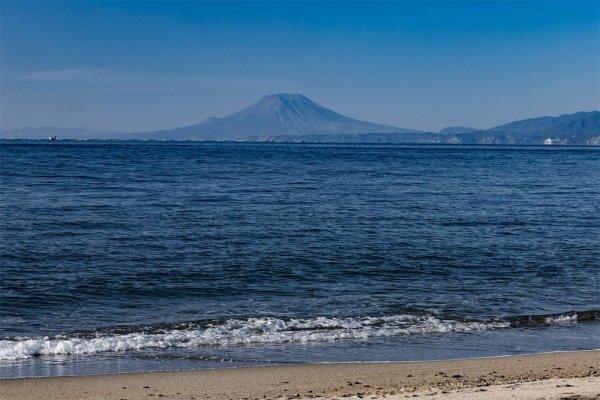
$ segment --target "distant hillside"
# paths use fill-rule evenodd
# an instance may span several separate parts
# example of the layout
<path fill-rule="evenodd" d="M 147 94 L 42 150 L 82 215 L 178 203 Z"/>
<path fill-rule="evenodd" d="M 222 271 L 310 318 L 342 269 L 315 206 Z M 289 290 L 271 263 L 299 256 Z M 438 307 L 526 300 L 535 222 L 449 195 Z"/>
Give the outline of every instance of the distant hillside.
<path fill-rule="evenodd" d="M 442 129 L 437 133 L 442 134 L 456 134 L 470 132 L 478 131 L 479 129 L 467 127 L 447 127 Z"/>
<path fill-rule="evenodd" d="M 487 131 L 509 133 L 515 135 L 521 135 L 525 136 L 530 135 L 553 135 L 567 137 L 574 135 L 596 133 L 600 130 L 600 112 L 595 111 L 589 112 L 579 112 L 572 114 L 566 114 L 555 117 L 546 117 L 530 118 L 505 124 L 490 129 Z"/>
<path fill-rule="evenodd" d="M 525 145 L 544 144 L 583 145 L 600 145 L 600 111 L 581 112 L 553 117 L 532 118 L 513 122 L 485 130 L 478 130 L 470 128 L 445 128 L 438 133 L 424 132 L 400 133 L 372 133 L 349 135 L 345 134 L 337 135 L 310 135 L 306 136 L 288 135 L 282 135 L 272 138 L 277 141 L 334 142 L 359 143 L 409 143 L 472 144 Z"/>
<path fill-rule="evenodd" d="M 222 118 L 210 118 L 199 124 L 175 129 L 131 134 L 129 138 L 152 139 L 219 140 L 238 140 L 250 137 L 261 138 L 268 138 L 280 135 L 326 135 L 357 134 L 373 132 L 386 132 L 393 133 L 414 132 L 414 130 L 405 129 L 352 119 L 317 104 L 306 97 L 299 94 L 289 94 L 283 93 L 263 97 L 248 107 Z"/>
<path fill-rule="evenodd" d="M 482 132 L 478 135 L 466 135 L 462 140 L 469 141 L 505 144 L 549 144 L 594 145 L 600 138 L 600 112 L 595 111 L 589 112 L 579 112 L 572 114 L 566 114 L 555 117 L 547 117 L 531 118 L 501 125 Z"/>

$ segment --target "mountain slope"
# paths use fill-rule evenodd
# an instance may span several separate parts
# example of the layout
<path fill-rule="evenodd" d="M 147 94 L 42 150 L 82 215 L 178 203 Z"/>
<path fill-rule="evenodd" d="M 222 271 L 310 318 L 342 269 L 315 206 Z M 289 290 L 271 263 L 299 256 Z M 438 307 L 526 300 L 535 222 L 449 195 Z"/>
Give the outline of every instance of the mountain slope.
<path fill-rule="evenodd" d="M 600 135 L 600 112 L 596 111 L 580 112 L 552 117 L 544 117 L 530 118 L 505 124 L 483 131 L 465 133 L 459 136 L 462 143 L 495 144 L 550 144 L 577 145 L 596 144 Z"/>
<path fill-rule="evenodd" d="M 514 135 L 534 135 L 541 134 L 563 136 L 594 133 L 598 134 L 600 130 L 600 112 L 595 111 L 589 112 L 579 112 L 572 114 L 565 114 L 555 117 L 546 117 L 530 118 L 501 125 L 487 130 L 489 132 L 499 132 L 510 133 Z"/>
<path fill-rule="evenodd" d="M 222 118 L 210 118 L 196 125 L 168 130 L 133 134 L 129 137 L 149 139 L 169 139 L 218 140 L 233 140 L 253 138 L 267 139 L 279 135 L 303 135 L 324 134 L 328 135 L 355 134 L 378 132 L 394 133 L 415 132 L 414 130 L 404 129 L 352 119 L 321 106 L 306 97 L 299 94 L 289 94 L 284 93 L 265 96 L 253 104 L 237 112 Z"/>
<path fill-rule="evenodd" d="M 600 145 L 600 111 L 581 112 L 553 117 L 532 118 L 513 122 L 485 130 L 479 130 L 467 128 L 446 128 L 437 133 L 428 132 L 380 133 L 329 135 L 306 135 L 302 136 L 292 135 L 273 137 L 277 141 L 335 142 L 356 143 L 408 143 L 441 144 L 530 145 L 543 144 L 584 145 Z"/>
<path fill-rule="evenodd" d="M 478 131 L 479 129 L 467 127 L 446 127 L 437 132 L 440 134 L 454 134 L 470 132 Z"/>

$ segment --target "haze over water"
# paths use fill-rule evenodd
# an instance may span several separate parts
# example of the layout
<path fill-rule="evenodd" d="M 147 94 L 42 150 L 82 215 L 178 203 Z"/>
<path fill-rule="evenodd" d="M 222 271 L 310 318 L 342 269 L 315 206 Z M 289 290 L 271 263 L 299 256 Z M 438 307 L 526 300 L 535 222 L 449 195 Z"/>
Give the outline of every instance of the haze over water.
<path fill-rule="evenodd" d="M 210 143 L 56 143 L 4 142 L 0 147 L 1 277 L 0 376 L 48 375 L 297 362 L 426 359 L 589 348 L 598 348 L 599 261 L 600 257 L 598 149 L 557 147 L 410 146 Z"/>

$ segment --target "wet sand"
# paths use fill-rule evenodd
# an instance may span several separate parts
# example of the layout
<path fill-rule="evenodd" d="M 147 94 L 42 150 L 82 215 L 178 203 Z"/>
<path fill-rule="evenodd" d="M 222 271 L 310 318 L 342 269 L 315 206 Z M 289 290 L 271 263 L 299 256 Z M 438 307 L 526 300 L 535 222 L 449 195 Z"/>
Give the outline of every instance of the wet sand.
<path fill-rule="evenodd" d="M 247 400 L 309 398 L 344 399 L 401 399 L 411 397 L 450 399 L 530 398 L 563 399 L 600 399 L 600 350 L 503 357 L 423 362 L 323 364 L 170 372 L 164 372 L 53 378 L 10 379 L 0 381 L 0 399 L 65 399 L 72 400 L 99 399 L 203 399 L 216 400 L 243 399 Z"/>

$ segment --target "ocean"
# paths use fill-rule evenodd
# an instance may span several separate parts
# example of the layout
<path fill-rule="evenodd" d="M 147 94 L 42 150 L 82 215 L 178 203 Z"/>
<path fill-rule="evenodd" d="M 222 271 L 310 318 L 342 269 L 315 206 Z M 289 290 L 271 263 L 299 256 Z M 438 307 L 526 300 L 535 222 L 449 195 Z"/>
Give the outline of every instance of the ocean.
<path fill-rule="evenodd" d="M 49 376 L 317 362 L 428 360 L 600 348 L 600 150 L 589 147 L 443 146 L 174 142 L 93 142 L 3 141 L 0 147 L 0 377 Z"/>

